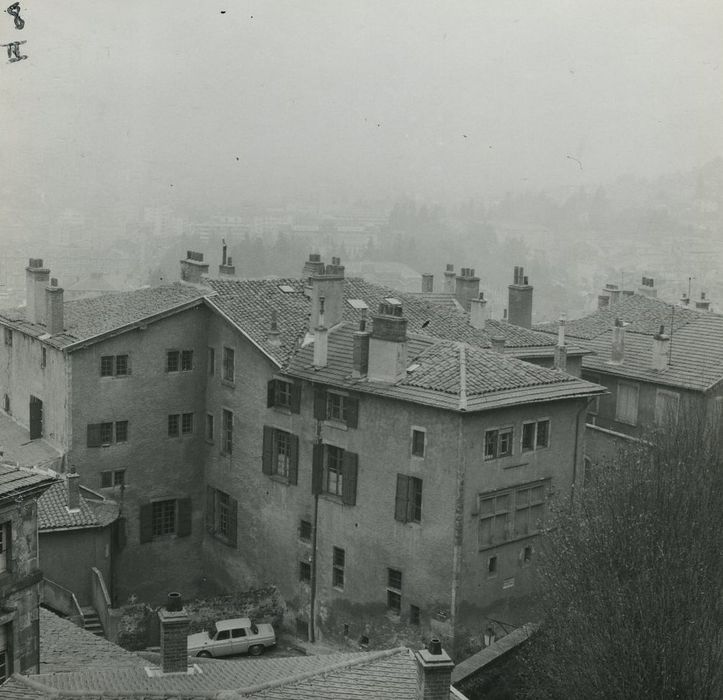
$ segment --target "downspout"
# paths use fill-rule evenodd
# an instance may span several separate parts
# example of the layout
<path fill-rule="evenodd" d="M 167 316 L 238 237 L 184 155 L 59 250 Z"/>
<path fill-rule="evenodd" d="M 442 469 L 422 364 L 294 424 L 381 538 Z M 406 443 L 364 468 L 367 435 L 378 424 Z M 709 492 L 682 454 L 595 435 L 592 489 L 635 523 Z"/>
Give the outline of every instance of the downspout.
<path fill-rule="evenodd" d="M 459 600 L 458 590 L 460 585 L 462 562 L 462 551 L 464 520 L 464 474 L 463 429 L 463 415 L 459 415 L 458 420 L 457 449 L 457 466 L 453 531 L 453 552 L 451 598 L 450 603 L 450 622 L 452 633 L 452 643 L 454 648 L 456 638 L 456 622 L 458 614 Z"/>
<path fill-rule="evenodd" d="M 308 628 L 309 641 L 315 643 L 315 617 L 316 597 L 317 575 L 317 538 L 318 524 L 319 502 L 319 494 L 314 493 L 314 506 L 312 530 L 311 556 L 310 609 Z M 316 420 L 316 442 L 320 444 L 322 441 L 321 433 L 322 425 L 320 420 Z"/>

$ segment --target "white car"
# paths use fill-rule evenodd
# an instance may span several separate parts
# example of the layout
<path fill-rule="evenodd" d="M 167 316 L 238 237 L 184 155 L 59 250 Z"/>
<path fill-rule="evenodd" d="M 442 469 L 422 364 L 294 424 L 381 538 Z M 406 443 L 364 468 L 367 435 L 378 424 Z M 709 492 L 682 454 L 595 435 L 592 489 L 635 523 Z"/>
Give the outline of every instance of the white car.
<path fill-rule="evenodd" d="M 219 621 L 214 624 L 211 632 L 204 632 L 188 635 L 188 655 L 202 657 L 217 657 L 248 653 L 255 656 L 262 654 L 266 648 L 274 646 L 276 642 L 275 632 L 272 626 L 267 623 L 253 624 L 249 618 L 239 618 Z"/>

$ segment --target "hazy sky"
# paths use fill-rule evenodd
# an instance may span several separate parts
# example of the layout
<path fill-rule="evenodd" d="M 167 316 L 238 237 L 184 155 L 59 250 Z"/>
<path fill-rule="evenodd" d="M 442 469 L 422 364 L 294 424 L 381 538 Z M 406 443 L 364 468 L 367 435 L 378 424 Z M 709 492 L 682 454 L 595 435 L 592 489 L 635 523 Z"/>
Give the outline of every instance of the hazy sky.
<path fill-rule="evenodd" d="M 355 196 L 415 194 L 443 199 L 503 192 L 507 188 L 597 184 L 623 173 L 651 175 L 693 167 L 723 153 L 723 6 L 719 1 L 561 0 L 428 2 L 423 0 L 263 2 L 162 0 L 70 0 L 21 2 L 26 29 L 15 31 L 10 15 L 0 14 L 1 43 L 24 38 L 27 61 L 0 64 L 0 141 L 5 169 L 1 192 L 5 198 L 18 186 L 51 202 L 112 202 L 120 207 L 139 200 L 175 205 L 207 201 L 221 205 L 268 195 L 307 195 L 320 189 Z"/>

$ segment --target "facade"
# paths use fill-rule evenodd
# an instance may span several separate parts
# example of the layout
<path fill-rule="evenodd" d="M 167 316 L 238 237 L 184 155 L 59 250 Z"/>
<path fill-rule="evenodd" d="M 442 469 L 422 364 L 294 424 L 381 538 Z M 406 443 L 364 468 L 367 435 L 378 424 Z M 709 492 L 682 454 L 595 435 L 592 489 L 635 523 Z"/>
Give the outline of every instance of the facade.
<path fill-rule="evenodd" d="M 200 253 L 181 262 L 184 283 L 58 304 L 61 292 L 37 259 L 28 266 L 27 308 L 0 314 L 7 342 L 0 349 L 0 388 L 15 419 L 35 436 L 56 444 L 85 485 L 120 503 L 124 547 L 114 550 L 113 598 L 122 603 L 130 594 L 154 602 L 172 586 L 190 596 L 275 582 L 280 587 L 300 633 L 351 637 L 373 643 L 377 623 L 423 635 L 434 631 L 451 643 L 468 628 L 477 630 L 489 613 L 531 593 L 536 531 L 550 493 L 568 494 L 579 472 L 585 406 L 601 389 L 552 367 L 560 351 L 547 334 L 475 315 L 474 275 L 460 275 L 471 312 L 450 310 L 358 279 L 348 279 L 336 258 L 330 266 L 311 255 L 300 280 L 210 280 Z M 569 369 L 585 352 L 568 348 Z M 369 330 L 364 329 L 369 311 L 377 311 Z"/>
<path fill-rule="evenodd" d="M 37 499 L 54 481 L 54 477 L 45 472 L 22 468 L 0 463 L 0 678 L 3 682 L 13 673 L 37 672 L 39 668 L 39 646 L 38 609 L 40 601 L 42 573 L 39 567 L 37 528 Z"/>

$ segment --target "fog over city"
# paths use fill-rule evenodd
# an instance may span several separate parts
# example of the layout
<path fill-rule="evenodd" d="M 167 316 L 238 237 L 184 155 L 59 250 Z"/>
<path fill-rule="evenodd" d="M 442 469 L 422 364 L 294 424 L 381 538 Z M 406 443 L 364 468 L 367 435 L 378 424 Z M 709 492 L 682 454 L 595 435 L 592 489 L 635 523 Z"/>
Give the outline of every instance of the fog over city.
<path fill-rule="evenodd" d="M 698 258 L 671 267 L 635 251 L 596 249 L 594 270 L 576 268 L 589 251 L 577 256 L 564 244 L 574 271 L 594 284 L 646 272 L 668 282 L 676 296 L 691 276 L 701 287 L 712 284 L 720 261 L 723 97 L 720 88 L 722 9 L 714 2 L 410 2 L 263 2 L 197 3 L 170 1 L 107 3 L 72 0 L 65 3 L 23 5 L 27 60 L 3 66 L 0 143 L 7 171 L 1 185 L 0 230 L 15 254 L 55 256 L 54 245 L 115 241 L 128 252 L 129 242 L 149 236 L 141 224 L 154 219 L 155 253 L 176 261 L 184 245 L 195 242 L 192 224 L 236 216 L 239 229 L 226 231 L 230 248 L 247 236 L 270 245 L 280 233 L 291 236 L 302 250 L 316 248 L 333 255 L 333 235 L 323 245 L 293 227 L 324 224 L 331 235 L 335 217 L 364 215 L 377 257 L 440 273 L 444 250 L 490 274 L 515 262 L 529 265 L 538 285 L 549 280 L 546 265 L 534 266 L 534 251 L 550 251 L 555 241 L 598 246 L 605 239 L 652 246 L 657 255 L 667 235 L 675 245 L 693 235 Z M 218 257 L 221 236 L 213 234 L 194 245 Z M 389 225 L 393 207 L 415 207 L 415 216 Z M 286 261 L 289 270 L 254 268 L 254 274 L 285 274 L 300 267 L 297 259 Z M 339 238 L 346 260 L 370 256 Z M 275 207 L 274 222 L 257 223 L 267 207 Z M 143 258 L 141 281 L 156 267 Z M 419 242 L 412 250 L 394 235 Z M 2 31 L 15 40 L 8 17 Z M 4 263 L 0 283 L 9 284 Z"/>

